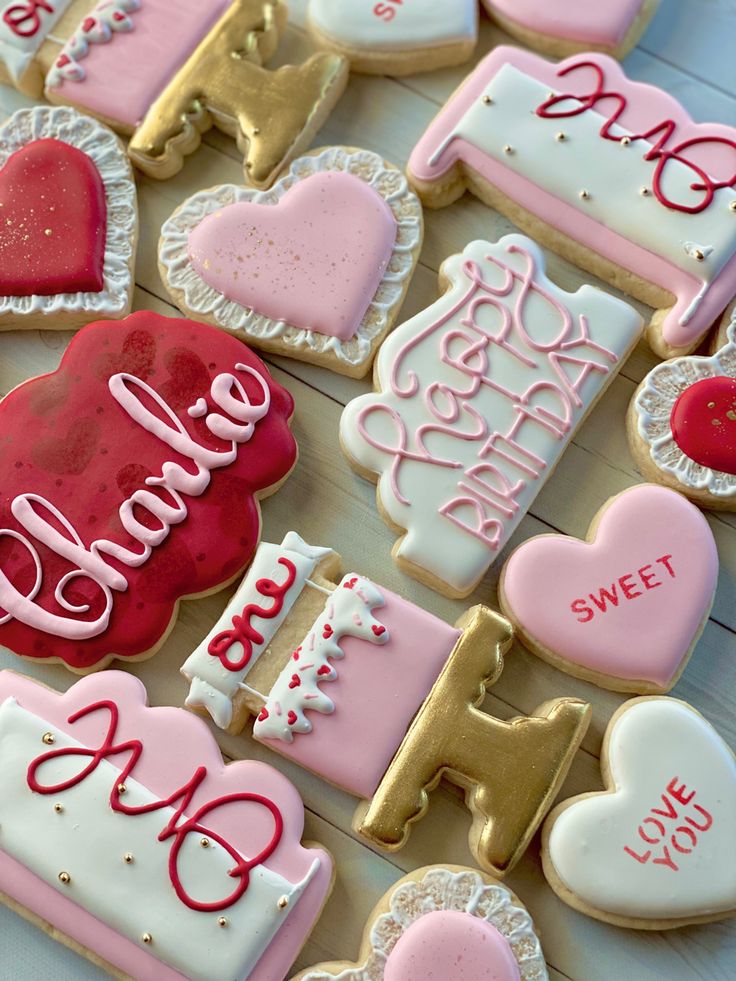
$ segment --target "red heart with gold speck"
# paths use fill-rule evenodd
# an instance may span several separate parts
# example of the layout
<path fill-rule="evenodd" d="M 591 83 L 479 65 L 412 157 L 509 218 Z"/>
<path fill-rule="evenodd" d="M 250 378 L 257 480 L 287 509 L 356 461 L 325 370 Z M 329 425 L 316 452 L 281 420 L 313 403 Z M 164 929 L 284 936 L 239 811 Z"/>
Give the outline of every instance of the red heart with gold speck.
<path fill-rule="evenodd" d="M 674 440 L 686 456 L 705 467 L 729 474 L 736 474 L 736 379 L 728 376 L 718 376 L 702 379 L 686 389 L 678 398 L 672 410 L 670 422 Z"/>

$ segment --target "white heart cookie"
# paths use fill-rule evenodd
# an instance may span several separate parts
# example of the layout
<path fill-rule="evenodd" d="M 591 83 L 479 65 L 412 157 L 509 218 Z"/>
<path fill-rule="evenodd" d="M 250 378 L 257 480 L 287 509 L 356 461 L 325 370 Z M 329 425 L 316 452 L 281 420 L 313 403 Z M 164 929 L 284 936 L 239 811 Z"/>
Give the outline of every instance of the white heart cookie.
<path fill-rule="evenodd" d="M 310 0 L 309 15 L 312 25 L 321 33 L 347 46 L 364 49 L 391 51 L 409 51 L 421 48 L 468 42 L 474 45 L 477 35 L 477 0 L 382 0 Z"/>
<path fill-rule="evenodd" d="M 587 914 L 619 925 L 658 928 L 721 918 L 736 911 L 736 759 L 713 727 L 686 703 L 670 698 L 636 698 L 622 705 L 608 726 L 601 763 L 608 792 L 582 795 L 560 805 L 549 817 L 544 828 L 544 866 L 547 879 L 561 898 Z"/>

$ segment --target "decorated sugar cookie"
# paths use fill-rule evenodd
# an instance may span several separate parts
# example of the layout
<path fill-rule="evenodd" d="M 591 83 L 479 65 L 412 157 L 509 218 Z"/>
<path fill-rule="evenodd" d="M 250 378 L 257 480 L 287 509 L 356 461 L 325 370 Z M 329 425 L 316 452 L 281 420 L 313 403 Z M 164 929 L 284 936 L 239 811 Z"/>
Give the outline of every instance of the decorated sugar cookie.
<path fill-rule="evenodd" d="M 317 965 L 298 974 L 291 981 L 329 981 L 335 977 L 343 981 L 426 981 L 431 978 L 453 981 L 547 981 L 548 975 L 545 960 L 531 917 L 519 899 L 506 887 L 476 870 L 459 866 L 429 866 L 415 871 L 399 880 L 379 902 L 367 920 L 358 963 L 344 961 Z"/>
<path fill-rule="evenodd" d="M 178 708 L 148 708 L 142 683 L 127 673 L 112 671 L 81 680 L 63 695 L 27 678 L 5 670 L 0 675 L 0 772 L 2 776 L 0 890 L 3 902 L 30 917 L 53 936 L 117 975 L 148 981 L 268 981 L 284 977 L 320 913 L 332 886 L 332 859 L 324 849 L 301 845 L 303 806 L 296 789 L 274 769 L 257 761 L 241 761 L 225 766 L 214 739 L 202 722 Z"/>
<path fill-rule="evenodd" d="M 377 393 L 360 396 L 348 404 L 341 419 L 340 439 L 350 462 L 362 475 L 378 481 L 379 509 L 391 526 L 406 530 L 392 550 L 400 569 L 449 596 L 464 597 L 473 590 L 510 537 L 543 486 L 583 418 L 611 382 L 641 333 L 641 318 L 629 305 L 587 285 L 572 294 L 561 290 L 545 276 L 543 254 L 531 239 L 511 234 L 494 244 L 477 240 L 443 263 L 440 273 L 441 299 L 394 331 L 380 350 L 375 375 Z"/>
<path fill-rule="evenodd" d="M 721 510 L 736 510 L 736 318 L 728 326 L 725 345 L 711 357 L 689 356 L 665 362 L 650 371 L 638 388 L 629 408 L 627 426 L 630 446 L 638 467 L 646 478 L 676 489 L 700 505 Z"/>
<path fill-rule="evenodd" d="M 347 81 L 347 61 L 331 53 L 318 53 L 300 66 L 286 66 L 272 72 L 261 66 L 275 51 L 286 22 L 286 7 L 282 0 L 177 0 L 174 10 L 168 0 L 0 0 L 0 68 L 5 78 L 33 97 L 44 93 L 52 103 L 72 105 L 99 118 L 118 131 L 130 135 L 129 153 L 136 165 L 151 177 L 166 179 L 182 169 L 183 158 L 198 148 L 202 133 L 214 125 L 235 137 L 244 154 L 246 178 L 258 187 L 268 186 L 282 167 L 308 145 L 342 93 Z"/>
<path fill-rule="evenodd" d="M 694 123 L 679 103 L 661 89 L 628 80 L 615 60 L 593 53 L 575 55 L 556 65 L 517 48 L 499 47 L 484 59 L 436 117 L 412 153 L 408 167 L 409 179 L 426 205 L 436 207 L 452 203 L 467 187 L 543 244 L 656 309 L 648 329 L 648 342 L 662 358 L 692 351 L 734 295 L 736 272 L 736 204 L 735 173 L 736 129 L 716 123 Z"/>
<path fill-rule="evenodd" d="M 613 716 L 606 734 L 600 763 L 607 791 L 584 794 L 561 803 L 549 816 L 543 830 L 543 865 L 548 882 L 564 902 L 594 918 L 625 927 L 658 930 L 725 918 L 736 914 L 736 851 L 732 834 L 736 821 L 736 764 L 733 753 L 711 725 L 687 703 L 667 697 L 629 699 Z"/>
<path fill-rule="evenodd" d="M 636 485 L 607 501 L 592 522 L 587 542 L 553 534 L 534 537 L 519 546 L 505 563 L 499 587 L 500 604 L 526 645 L 535 653 L 566 672 L 614 690 L 643 693 L 667 691 L 676 684 L 706 623 L 717 584 L 718 556 L 712 532 L 701 512 L 680 495 L 662 486 Z"/>
<path fill-rule="evenodd" d="M 0 471 L 4 474 L 0 514 L 0 643 L 28 658 L 61 661 L 77 673 L 103 667 L 115 656 L 124 659 L 147 657 L 163 643 L 175 618 L 179 599 L 213 592 L 236 578 L 255 552 L 260 533 L 259 499 L 277 489 L 296 463 L 296 445 L 288 425 L 294 407 L 290 395 L 272 380 L 264 364 L 240 342 L 209 326 L 141 311 L 118 323 L 102 321 L 87 326 L 74 337 L 55 372 L 22 383 L 0 402 Z"/>
<path fill-rule="evenodd" d="M 412 825 L 427 809 L 430 793 L 442 775 L 464 787 L 473 819 L 469 845 L 481 867 L 501 876 L 518 860 L 558 791 L 588 725 L 589 705 L 574 698 L 555 698 L 537 707 L 532 715 L 503 722 L 477 710 L 487 688 L 498 679 L 513 633 L 507 621 L 483 606 L 469 610 L 454 627 L 355 572 L 341 576 L 341 558 L 329 548 L 312 546 L 291 531 L 280 544 L 262 543 L 247 574 L 213 628 L 183 665 L 182 673 L 190 683 L 187 706 L 210 715 L 218 726 L 236 734 L 253 714 L 255 739 L 362 800 L 353 822 L 356 830 L 375 845 L 394 851 L 405 843 Z"/>
<path fill-rule="evenodd" d="M 134 282 L 133 275 L 137 237 L 137 199 L 131 169 L 123 148 L 113 133 L 95 120 L 68 108 L 37 107 L 19 110 L 0 127 L 0 329 L 22 328 L 53 329 L 76 327 L 96 317 L 122 318 L 129 312 Z"/>
<path fill-rule="evenodd" d="M 587 0 L 482 0 L 483 5 L 490 16 L 508 33 L 526 45 L 555 57 L 562 57 L 583 51 L 601 51 L 622 60 L 636 45 L 657 9 L 660 0 L 608 0 L 592 3 Z"/>
<path fill-rule="evenodd" d="M 463 63 L 471 56 L 477 40 L 478 28 L 478 9 L 477 0 L 403 0 L 309 0 L 307 11 L 307 24 L 310 34 L 318 45 L 345 56 L 350 62 L 351 70 L 369 74 L 407 75 Z"/>
<path fill-rule="evenodd" d="M 327 366 L 343 374 L 361 376 L 368 371 L 378 346 L 392 327 L 413 275 L 422 242 L 423 226 L 421 205 L 399 170 L 370 151 L 333 146 L 299 158 L 271 190 L 262 192 L 227 184 L 199 192 L 185 201 L 162 226 L 158 260 L 163 281 L 181 311 L 222 327 L 258 348 Z"/>

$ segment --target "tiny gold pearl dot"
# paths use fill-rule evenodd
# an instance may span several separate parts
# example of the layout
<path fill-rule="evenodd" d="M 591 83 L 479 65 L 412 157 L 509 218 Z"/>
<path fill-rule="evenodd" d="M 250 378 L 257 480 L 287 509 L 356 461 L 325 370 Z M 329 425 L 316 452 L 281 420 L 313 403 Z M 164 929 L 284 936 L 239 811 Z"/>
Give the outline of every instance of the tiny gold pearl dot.
<path fill-rule="evenodd" d="M 63 884 L 69 884 L 71 881 L 71 877 L 69 873 L 65 871 L 61 871 L 58 876 L 59 881 Z"/>
<path fill-rule="evenodd" d="M 701 262 L 705 260 L 705 254 L 699 248 L 694 251 L 694 256 L 697 261 Z"/>
<path fill-rule="evenodd" d="M 150 945 L 153 941 L 153 936 L 148 932 L 142 933 L 141 939 L 144 944 Z"/>
<path fill-rule="evenodd" d="M 736 200 L 734 200 L 730 202 L 729 207 L 732 212 L 736 212 Z"/>
<path fill-rule="evenodd" d="M 710 409 L 715 408 L 715 402 L 711 401 L 707 403 L 707 407 Z"/>
<path fill-rule="evenodd" d="M 586 200 L 590 198 L 590 194 L 589 193 L 586 189 L 582 189 L 579 193 L 579 197 L 583 200 Z"/>
<path fill-rule="evenodd" d="M 559 142 L 563 142 L 566 138 L 566 134 L 563 132 L 558 132 L 555 137 L 555 139 Z"/>
<path fill-rule="evenodd" d="M 132 853 L 128 852 L 126 852 L 123 857 L 123 859 L 126 864 L 130 864 L 134 862 L 134 857 Z"/>
<path fill-rule="evenodd" d="M 489 95 L 484 95 L 482 100 L 485 105 L 491 105 L 493 101 L 492 97 Z"/>
<path fill-rule="evenodd" d="M 125 784 L 120 782 L 117 786 L 117 790 L 120 795 L 124 794 L 125 793 L 127 789 Z"/>
<path fill-rule="evenodd" d="M 278 901 L 277 905 L 279 909 L 284 909 L 289 905 L 289 901 L 287 896 L 282 896 Z"/>
<path fill-rule="evenodd" d="M 45 732 L 42 737 L 42 742 L 47 745 L 53 744 L 55 740 L 54 734 L 51 732 Z"/>
<path fill-rule="evenodd" d="M 208 838 L 204 837 L 200 839 L 200 844 L 202 848 L 208 848 L 210 845 L 210 841 Z"/>
<path fill-rule="evenodd" d="M 218 918 L 218 924 L 221 928 L 225 928 L 229 925 L 229 921 L 227 917 L 223 916 L 222 916 Z"/>
<path fill-rule="evenodd" d="M 631 138 L 627 136 L 623 136 L 620 140 L 620 144 L 623 146 L 628 146 L 631 142 Z"/>
<path fill-rule="evenodd" d="M 47 228 L 44 230 L 44 234 L 49 237 L 52 236 L 53 232 L 51 228 Z"/>
<path fill-rule="evenodd" d="M 54 806 L 54 810 L 57 814 L 63 812 L 64 808 L 63 804 L 59 803 L 55 803 Z"/>
<path fill-rule="evenodd" d="M 649 189 L 645 186 L 644 186 L 640 188 L 640 194 L 645 197 L 649 195 L 650 193 Z"/>
<path fill-rule="evenodd" d="M 512 146 L 508 144 L 505 144 L 503 148 L 503 152 L 508 155 L 512 154 L 514 152 Z"/>

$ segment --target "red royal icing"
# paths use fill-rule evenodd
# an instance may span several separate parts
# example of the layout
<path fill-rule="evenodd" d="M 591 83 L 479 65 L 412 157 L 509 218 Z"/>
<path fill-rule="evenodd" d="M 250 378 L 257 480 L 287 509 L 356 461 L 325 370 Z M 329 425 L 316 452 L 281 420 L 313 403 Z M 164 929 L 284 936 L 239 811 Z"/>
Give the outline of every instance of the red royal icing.
<path fill-rule="evenodd" d="M 670 145 L 677 131 L 677 122 L 667 118 L 643 132 L 631 134 L 630 143 L 644 140 L 653 144 L 643 157 L 648 161 L 657 161 L 652 180 L 652 190 L 659 201 L 668 208 L 687 213 L 698 213 L 707 209 L 713 201 L 715 190 L 736 185 L 736 170 L 728 180 L 715 180 L 699 165 L 693 155 L 697 155 L 699 148 L 721 145 L 736 152 L 736 141 L 720 136 L 691 138 Z M 537 115 L 546 118 L 564 118 L 578 115 L 592 109 L 604 116 L 605 120 L 600 130 L 600 136 L 608 141 L 621 142 L 621 136 L 611 132 L 626 109 L 628 103 L 626 97 L 618 91 L 606 88 L 603 70 L 600 65 L 590 61 L 581 61 L 559 70 L 558 76 L 563 77 L 581 70 L 591 70 L 596 82 L 587 96 L 564 93 L 552 96 L 537 108 Z M 691 170 L 692 178 L 691 189 L 702 193 L 702 197 L 695 205 L 687 205 L 668 198 L 665 188 L 665 177 L 668 162 L 674 159 Z"/>
<path fill-rule="evenodd" d="M 103 273 L 107 224 L 105 189 L 98 170 L 90 158 L 81 150 L 55 139 L 43 139 L 31 143 L 11 155 L 0 174 L 0 296 L 54 295 L 61 293 L 100 292 L 104 286 Z"/>
<path fill-rule="evenodd" d="M 12 33 L 19 37 L 26 38 L 34 37 L 40 29 L 42 21 L 39 11 L 43 11 L 50 14 L 56 13 L 54 7 L 46 0 L 24 0 L 7 8 L 3 14 L 2 19 Z"/>
<path fill-rule="evenodd" d="M 650 860 L 653 864 L 665 866 L 675 872 L 680 870 L 680 856 L 691 854 L 699 842 L 699 836 L 713 827 L 713 815 L 696 801 L 696 792 L 689 789 L 675 776 L 660 796 L 661 804 L 651 807 L 648 815 L 643 818 L 637 830 L 638 836 L 645 845 L 654 846 L 644 849 L 638 843 L 635 848 L 625 844 L 623 851 L 640 864 L 647 864 Z"/>
<path fill-rule="evenodd" d="M 736 379 L 724 375 L 702 379 L 689 387 L 677 398 L 672 410 L 670 423 L 674 440 L 686 456 L 698 463 L 713 470 L 736 475 Z"/>
<path fill-rule="evenodd" d="M 281 613 L 286 595 L 296 579 L 296 567 L 289 559 L 282 557 L 277 562 L 288 570 L 283 584 L 264 578 L 257 581 L 255 587 L 259 594 L 272 600 L 272 605 L 268 607 L 251 604 L 246 605 L 241 614 L 232 617 L 232 628 L 222 631 L 211 640 L 208 646 L 208 653 L 218 658 L 223 666 L 230 671 L 238 672 L 244 669 L 252 657 L 253 643 L 262 644 L 265 637 L 250 623 L 253 616 L 265 619 L 273 619 Z M 243 647 L 243 655 L 236 661 L 231 661 L 228 654 L 232 645 L 238 641 Z"/>
<path fill-rule="evenodd" d="M 294 407 L 290 394 L 272 380 L 264 364 L 234 337 L 207 325 L 140 312 L 120 322 L 99 322 L 83 328 L 71 342 L 57 371 L 19 386 L 0 403 L 0 470 L 4 480 L 0 501 L 0 642 L 22 655 L 37 658 L 59 657 L 74 668 L 88 669 L 107 656 L 134 657 L 152 649 L 167 632 L 180 597 L 214 590 L 237 576 L 253 556 L 261 529 L 256 495 L 284 480 L 296 461 L 296 446 L 288 424 Z M 200 399 L 207 400 L 207 413 L 194 420 L 187 412 Z"/>
<path fill-rule="evenodd" d="M 260 794 L 240 792 L 218 797 L 202 805 L 189 817 L 184 817 L 198 789 L 207 778 L 207 767 L 199 766 L 188 781 L 165 798 L 143 805 L 126 805 L 121 798 L 127 778 L 135 779 L 134 770 L 144 751 L 143 743 L 137 739 L 115 743 L 120 714 L 116 702 L 105 700 L 90 704 L 71 715 L 67 720 L 71 725 L 95 712 L 109 712 L 109 727 L 99 748 L 72 747 L 53 750 L 36 757 L 29 766 L 26 782 L 32 791 L 45 795 L 58 794 L 79 784 L 95 771 L 103 760 L 114 758 L 117 766 L 120 754 L 129 754 L 120 776 L 116 777 L 110 791 L 109 806 L 117 813 L 131 817 L 171 807 L 176 811 L 157 836 L 161 843 L 172 839 L 168 863 L 170 880 L 179 899 L 191 909 L 203 912 L 216 912 L 227 908 L 239 900 L 248 889 L 251 870 L 266 861 L 280 843 L 284 828 L 282 813 L 274 802 Z M 204 835 L 224 848 L 233 860 L 233 867 L 228 873 L 238 883 L 228 896 L 216 901 L 202 902 L 189 895 L 181 881 L 178 868 L 179 854 L 189 834 Z M 254 803 L 270 811 L 274 821 L 274 829 L 271 839 L 258 854 L 246 860 L 226 838 L 201 823 L 209 813 L 236 803 Z M 88 758 L 89 762 L 72 776 L 57 784 L 45 784 L 39 778 L 39 772 L 49 761 L 70 757 Z"/>

